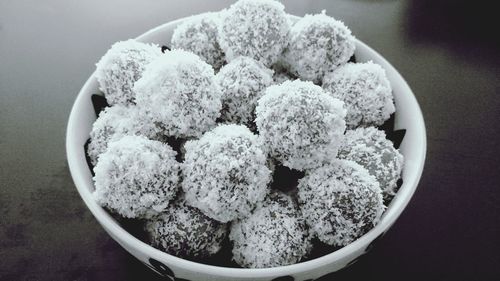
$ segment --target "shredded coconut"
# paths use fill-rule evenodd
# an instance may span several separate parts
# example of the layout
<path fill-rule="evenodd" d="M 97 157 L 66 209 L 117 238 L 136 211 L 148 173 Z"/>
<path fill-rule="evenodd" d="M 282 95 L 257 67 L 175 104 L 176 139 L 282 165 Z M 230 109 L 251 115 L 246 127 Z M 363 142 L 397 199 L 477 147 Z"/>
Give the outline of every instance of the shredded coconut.
<path fill-rule="evenodd" d="M 392 92 L 389 81 L 386 76 L 385 70 L 379 65 L 370 61 L 366 63 L 349 63 L 338 68 L 325 76 L 323 83 L 323 88 L 328 92 L 345 103 L 347 110 L 346 122 L 349 128 L 353 129 L 359 126 L 382 125 L 395 111 Z"/>
<path fill-rule="evenodd" d="M 261 62 L 267 66 L 271 66 L 278 58 L 284 49 L 287 43 L 290 27 L 290 23 L 284 11 L 284 6 L 277 1 L 271 0 L 240 0 L 234 4 L 227 10 L 222 12 L 222 22 L 219 28 L 219 41 L 221 48 L 225 51 L 227 59 L 230 61 L 239 56 L 246 56 L 251 57 Z"/>
<path fill-rule="evenodd" d="M 183 49 L 194 53 L 199 56 L 216 70 L 220 69 L 225 63 L 225 56 L 217 41 L 218 35 L 218 27 L 220 23 L 219 13 L 203 13 L 185 21 L 176 28 L 172 36 L 172 49 Z"/>
<path fill-rule="evenodd" d="M 201 135 L 215 126 L 215 120 L 219 117 L 221 108 L 221 92 L 215 81 L 215 76 L 212 67 L 203 61 L 195 54 L 181 50 L 172 50 L 147 66 L 142 78 L 135 83 L 134 89 L 137 94 L 137 104 L 147 110 L 151 121 L 164 130 L 166 135 L 182 138 Z"/>
<path fill-rule="evenodd" d="M 114 44 L 112 46 L 96 65 L 96 76 L 100 89 L 104 94 L 108 104 L 113 105 L 118 104 L 127 105 L 135 103 L 135 94 L 132 88 L 134 84 L 141 76 L 147 64 L 151 62 L 162 55 L 160 47 L 156 45 L 142 43 L 131 39 L 126 41 L 121 41 Z"/>
<path fill-rule="evenodd" d="M 336 160 L 324 166 L 307 172 L 305 177 L 299 180 L 298 193 L 299 205 L 311 230 L 322 242 L 336 246 L 345 246 L 361 236 L 377 224 L 385 208 L 380 187 L 376 179 L 368 173 L 366 169 L 352 161 L 344 160 Z"/>
<path fill-rule="evenodd" d="M 270 155 L 280 161 L 286 166 L 292 169 L 302 170 L 319 166 L 336 157 L 339 145 L 345 130 L 345 123 L 344 119 L 346 112 L 343 108 L 343 103 L 327 94 L 319 87 L 310 82 L 296 81 L 286 81 L 279 85 L 274 85 L 267 88 L 265 95 L 259 100 L 256 110 L 256 123 L 263 143 L 268 147 Z"/>
<path fill-rule="evenodd" d="M 261 203 L 256 208 L 250 216 L 236 221 L 231 224 L 231 229 L 229 237 L 233 244 L 233 259 L 240 265 L 244 267 L 255 268 L 262 268 L 280 266 L 292 264 L 299 262 L 302 258 L 308 254 L 312 246 L 310 237 L 304 219 L 297 206 L 289 196 L 273 192 Z"/>
<path fill-rule="evenodd" d="M 98 203 L 127 218 L 149 218 L 161 212 L 169 205 L 169 201 L 174 198 L 179 186 L 179 165 L 175 160 L 176 153 L 166 144 L 139 136 L 125 136 L 119 140 L 110 143 L 108 149 L 101 156 L 95 168 L 94 184 L 96 189 L 93 194 Z"/>
<path fill-rule="evenodd" d="M 183 167 L 183 178 L 182 187 L 185 193 L 187 204 L 199 208 L 205 215 L 222 222 L 226 222 L 247 216 L 258 202 L 262 201 L 268 192 L 267 186 L 271 178 L 271 173 L 267 166 L 266 156 L 256 136 L 245 126 L 237 125 L 220 125 L 213 130 L 206 133 L 198 140 L 188 141 L 184 146 L 186 152 Z"/>
<path fill-rule="evenodd" d="M 343 141 L 339 151 L 339 158 L 350 160 L 355 162 L 366 168 L 371 175 L 375 176 L 379 183 L 386 201 L 390 201 L 396 193 L 397 181 L 400 177 L 403 166 L 403 156 L 393 145 L 391 141 L 387 140 L 384 132 L 373 127 L 361 128 L 353 130 L 348 130 Z"/>
<path fill-rule="evenodd" d="M 326 73 L 347 62 L 354 52 L 355 48 L 355 40 L 350 31 L 344 24 L 344 23 L 326 15 L 323 10 L 323 13 L 314 15 L 306 15 L 297 22 L 292 28 L 290 34 L 290 41 L 284 55 L 287 63 L 292 73 L 305 80 L 309 80 L 319 84 Z"/>
<path fill-rule="evenodd" d="M 223 241 L 227 235 L 227 225 L 209 218 L 203 214 L 197 209 L 186 205 L 183 199 L 179 199 L 172 204 L 162 213 L 158 216 L 146 222 L 146 230 L 153 245 L 158 248 L 176 256 L 196 259 L 205 258 L 217 253 L 221 249 Z"/>
<path fill-rule="evenodd" d="M 254 112 L 257 101 L 264 93 L 265 88 L 273 83 L 273 71 L 267 68 L 261 63 L 251 58 L 242 56 L 233 60 L 228 64 L 224 66 L 216 76 L 216 81 L 222 91 L 222 105 L 221 119 L 224 121 L 248 125 L 252 125 L 254 117 Z"/>
<path fill-rule="evenodd" d="M 127 135 L 141 135 L 151 139 L 158 139 L 159 137 L 157 129 L 145 116 L 141 110 L 134 105 L 128 106 L 116 105 L 104 109 L 99 115 L 97 119 L 94 123 L 90 135 L 90 142 L 87 151 L 93 165 L 97 164 L 100 155 L 106 151 L 109 142 L 113 140 L 117 140 Z"/>

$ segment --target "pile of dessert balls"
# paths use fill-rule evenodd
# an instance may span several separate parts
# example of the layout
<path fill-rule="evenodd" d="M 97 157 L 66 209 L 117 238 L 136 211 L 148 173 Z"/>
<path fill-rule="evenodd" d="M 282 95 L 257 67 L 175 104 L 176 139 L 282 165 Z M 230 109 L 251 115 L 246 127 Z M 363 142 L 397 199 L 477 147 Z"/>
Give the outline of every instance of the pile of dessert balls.
<path fill-rule="evenodd" d="M 232 249 L 232 259 L 242 267 L 263 268 L 294 264 L 306 258 L 311 251 L 313 238 L 336 247 L 345 246 L 364 234 L 376 225 L 396 191 L 403 164 L 403 157 L 379 128 L 395 110 L 391 88 L 383 68 L 373 62 L 361 63 L 348 62 L 355 52 L 355 38 L 342 22 L 324 14 L 306 15 L 293 24 L 281 3 L 271 0 L 240 0 L 223 11 L 198 15 L 183 21 L 175 30 L 171 39 L 171 50 L 162 51 L 160 46 L 131 40 L 115 43 L 97 64 L 96 77 L 109 106 L 100 113 L 92 128 L 87 152 L 94 167 L 95 198 L 99 204 L 122 217 L 142 219 L 152 245 L 170 254 L 189 259 L 207 258 L 218 252 L 227 238 Z M 272 174 L 278 166 L 303 173 L 295 187 L 283 186 Z M 171 146 L 171 139 L 180 144 L 176 150 Z"/>

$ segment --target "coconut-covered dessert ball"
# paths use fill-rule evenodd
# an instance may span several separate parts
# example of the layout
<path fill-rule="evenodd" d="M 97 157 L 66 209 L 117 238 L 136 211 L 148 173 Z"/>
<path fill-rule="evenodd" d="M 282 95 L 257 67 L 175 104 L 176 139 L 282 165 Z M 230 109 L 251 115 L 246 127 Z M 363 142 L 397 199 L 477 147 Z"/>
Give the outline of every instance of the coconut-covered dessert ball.
<path fill-rule="evenodd" d="M 256 109 L 256 122 L 258 130 L 264 144 L 268 147 L 270 155 L 280 161 L 283 165 L 292 169 L 302 170 L 319 166 L 336 157 L 339 145 L 345 130 L 345 116 L 346 112 L 343 107 L 343 103 L 327 94 L 318 86 L 310 82 L 296 80 L 294 81 L 286 81 L 281 84 L 268 87 L 264 96 L 259 100 Z"/>
<path fill-rule="evenodd" d="M 158 139 L 158 132 L 155 127 L 136 106 L 128 106 L 116 105 L 114 106 L 105 108 L 99 115 L 97 119 L 93 124 L 90 134 L 90 140 L 87 152 L 93 165 L 97 164 L 100 155 L 106 151 L 109 142 L 113 140 L 117 140 L 122 137 L 128 135 L 141 135 L 151 139 Z"/>
<path fill-rule="evenodd" d="M 250 268 L 261 268 L 281 266 L 297 263 L 309 252 L 312 246 L 310 236 L 306 224 L 298 207 L 291 197 L 273 191 L 263 202 L 258 204 L 257 208 L 247 217 L 236 221 L 231 224 L 230 233 L 229 237 L 233 245 L 233 258 L 240 266 Z"/>
<path fill-rule="evenodd" d="M 180 257 L 198 259 L 208 257 L 216 253 L 221 249 L 223 241 L 227 234 L 227 226 L 206 216 L 197 209 L 186 205 L 183 200 L 176 200 L 175 203 L 171 204 L 159 215 L 146 222 L 145 227 L 152 245 L 170 254 Z"/>
<path fill-rule="evenodd" d="M 344 159 L 350 160 L 355 162 L 366 168 L 371 175 L 375 176 L 379 183 L 385 200 L 390 200 L 395 194 L 397 186 L 397 181 L 400 177 L 403 166 L 403 156 L 393 145 L 391 141 L 387 140 L 384 132 L 373 127 L 361 128 L 353 130 L 348 130 L 340 148 L 338 157 Z"/>
<path fill-rule="evenodd" d="M 215 126 L 215 121 L 220 115 L 221 105 L 221 92 L 215 81 L 215 75 L 212 67 L 203 61 L 195 54 L 182 50 L 172 50 L 148 65 L 141 78 L 136 82 L 134 89 L 137 94 L 137 104 L 147 109 L 150 119 L 168 135 L 182 138 L 201 135 Z"/>
<path fill-rule="evenodd" d="M 355 162 L 346 160 L 335 160 L 328 164 L 316 169 L 308 171 L 305 177 L 299 181 L 298 192 L 299 205 L 308 225 L 313 233 L 324 243 L 336 246 L 345 246 L 361 236 L 376 225 L 385 209 L 379 184 L 375 178 L 369 174 L 367 170 Z"/>
<path fill-rule="evenodd" d="M 323 13 L 314 15 L 306 15 L 297 22 L 292 28 L 290 34 L 290 41 L 284 55 L 286 61 L 292 73 L 305 80 L 313 81 L 318 84 L 326 73 L 347 62 L 353 54 L 355 49 L 355 40 L 350 31 L 342 22 L 326 15 L 323 10 Z"/>
<path fill-rule="evenodd" d="M 277 61 L 280 55 L 286 46 L 290 28 L 290 23 L 284 11 L 284 6 L 277 1 L 271 0 L 239 0 L 228 9 L 220 14 L 222 19 L 219 28 L 219 42 L 226 55 L 228 62 L 239 56 L 247 56 L 261 62 L 267 66 L 270 66 Z"/>
<path fill-rule="evenodd" d="M 188 19 L 179 25 L 174 31 L 172 38 L 172 49 L 183 49 L 192 52 L 197 55 L 217 70 L 221 68 L 225 62 L 225 56 L 217 41 L 218 35 L 218 27 L 220 18 L 218 13 L 204 13 Z"/>
<path fill-rule="evenodd" d="M 214 129 L 206 133 L 198 140 L 188 141 L 184 146 L 186 152 L 183 167 L 183 177 L 182 188 L 185 194 L 187 204 L 198 208 L 206 215 L 221 222 L 227 222 L 249 215 L 256 204 L 264 199 L 268 192 L 268 184 L 271 177 L 271 173 L 267 166 L 266 156 L 257 137 L 247 127 L 239 125 L 220 125 Z"/>
<path fill-rule="evenodd" d="M 121 41 L 114 44 L 112 46 L 100 60 L 96 65 L 96 76 L 100 89 L 104 94 L 108 104 L 112 105 L 119 104 L 126 105 L 135 103 L 135 94 L 132 88 L 134 84 L 141 76 L 145 68 L 148 64 L 162 55 L 160 47 L 156 45 L 142 43 L 132 39 L 125 41 Z"/>
<path fill-rule="evenodd" d="M 158 141 L 150 140 L 142 136 L 126 136 L 110 143 L 106 152 L 101 155 L 97 164 L 94 169 L 95 173 L 94 180 L 95 186 L 94 197 L 99 204 L 127 218 L 149 218 L 161 212 L 169 205 L 169 201 L 174 198 L 178 190 L 180 166 L 175 159 L 176 152 L 171 149 L 168 145 Z"/>
<path fill-rule="evenodd" d="M 346 122 L 349 128 L 355 128 L 359 126 L 382 125 L 395 111 L 392 92 L 389 81 L 386 76 L 385 70 L 379 65 L 370 61 L 366 63 L 349 63 L 341 66 L 332 72 L 326 75 L 323 82 L 323 87 L 326 91 L 331 93 L 334 97 L 344 101 L 347 111 Z"/>
<path fill-rule="evenodd" d="M 255 107 L 259 98 L 263 95 L 265 89 L 273 83 L 273 71 L 267 68 L 261 63 L 251 58 L 240 56 L 224 66 L 216 76 L 216 81 L 222 92 L 222 103 L 221 120 L 229 122 L 249 125 L 253 123 Z"/>

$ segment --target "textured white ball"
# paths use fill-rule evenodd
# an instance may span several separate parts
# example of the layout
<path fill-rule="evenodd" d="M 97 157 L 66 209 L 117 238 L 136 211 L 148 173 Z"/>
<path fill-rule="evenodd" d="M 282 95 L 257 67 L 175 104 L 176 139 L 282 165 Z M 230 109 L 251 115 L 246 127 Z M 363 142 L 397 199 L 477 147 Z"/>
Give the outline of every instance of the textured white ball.
<path fill-rule="evenodd" d="M 227 10 L 222 13 L 222 21 L 219 27 L 219 42 L 226 55 L 229 62 L 239 56 L 247 56 L 259 61 L 268 66 L 270 66 L 277 61 L 280 55 L 286 46 L 290 27 L 290 23 L 284 10 L 284 6 L 277 1 L 271 0 L 240 0 L 234 4 Z"/>
<path fill-rule="evenodd" d="M 218 41 L 218 27 L 220 23 L 220 17 L 219 13 L 202 13 L 204 14 L 197 15 L 181 23 L 174 31 L 172 38 L 172 49 L 181 49 L 192 52 L 197 55 L 217 70 L 223 66 L 225 62 L 225 57 L 224 53 L 220 47 Z"/>
<path fill-rule="evenodd" d="M 308 232 L 306 224 L 295 202 L 287 195 L 276 193 L 271 193 L 263 202 L 259 204 L 253 212 L 247 217 L 232 223 L 229 237 L 233 244 L 233 259 L 240 265 L 244 267 L 255 268 L 266 268 L 293 264 L 298 262 L 307 255 L 312 247 L 310 236 Z"/>
<path fill-rule="evenodd" d="M 325 76 L 323 83 L 323 88 L 337 98 L 344 101 L 347 111 L 346 122 L 349 128 L 355 128 L 359 126 L 382 125 L 395 111 L 391 86 L 384 69 L 379 65 L 370 61 L 366 63 L 349 63 L 338 68 Z"/>
<path fill-rule="evenodd" d="M 110 143 L 108 149 L 101 156 L 94 170 L 95 174 L 94 178 L 95 188 L 93 195 L 99 204 L 127 218 L 149 218 L 160 213 L 167 207 L 178 191 L 180 166 L 175 159 L 176 152 L 166 144 L 139 136 L 125 136 L 119 140 Z"/>
<path fill-rule="evenodd" d="M 154 125 L 145 117 L 144 113 L 137 107 L 132 105 L 130 106 L 115 105 L 104 109 L 99 115 L 97 119 L 93 124 L 90 134 L 90 140 L 87 152 L 93 165 L 97 164 L 100 155 L 105 152 L 110 141 L 115 141 L 127 135 L 141 135 L 151 139 L 157 139 L 159 133 Z"/>
<path fill-rule="evenodd" d="M 127 105 L 135 103 L 135 93 L 132 88 L 134 84 L 141 76 L 146 66 L 147 65 L 162 55 L 160 47 L 156 45 L 142 43 L 131 39 L 126 41 L 121 41 L 114 44 L 112 46 L 96 65 L 96 71 L 95 76 L 99 84 L 99 88 L 104 94 L 108 104 L 113 105 L 118 104 Z"/>
<path fill-rule="evenodd" d="M 227 226 L 204 215 L 197 209 L 186 205 L 184 201 L 181 199 L 170 205 L 167 209 L 159 215 L 147 221 L 145 227 L 151 242 L 156 247 L 170 254 L 180 257 L 184 257 L 196 259 L 205 258 L 217 253 L 221 249 L 223 241 L 227 234 Z"/>
<path fill-rule="evenodd" d="M 366 169 L 352 161 L 344 160 L 336 160 L 327 165 L 307 172 L 305 177 L 299 180 L 298 193 L 299 206 L 311 230 L 322 242 L 336 246 L 345 246 L 369 231 L 379 220 L 385 209 L 383 203 L 382 192 L 376 179 L 368 173 Z"/>
<path fill-rule="evenodd" d="M 151 120 L 168 135 L 182 138 L 201 135 L 215 126 L 215 120 L 219 117 L 221 108 L 221 92 L 215 81 L 215 76 L 212 67 L 203 61 L 193 53 L 181 50 L 172 50 L 148 65 L 141 79 L 136 82 L 134 89 L 137 94 L 137 104 L 146 109 Z"/>
<path fill-rule="evenodd" d="M 222 222 L 226 222 L 249 215 L 257 203 L 263 200 L 268 192 L 268 184 L 271 178 L 271 173 L 266 164 L 266 156 L 256 136 L 247 127 L 238 125 L 221 125 L 206 133 L 199 140 L 189 141 L 184 145 L 186 152 L 183 167 L 183 180 L 182 185 L 187 204 L 199 208 L 205 215 Z"/>
<path fill-rule="evenodd" d="M 340 21 L 339 21 L 322 13 L 314 15 L 306 15 L 297 22 L 292 28 L 290 34 L 290 40 L 284 55 L 285 59 L 292 73 L 305 80 L 309 80 L 317 83 L 321 82 L 324 75 L 338 66 L 347 62 L 354 53 L 355 47 L 355 40 L 348 28 Z"/>
<path fill-rule="evenodd" d="M 229 122 L 249 125 L 253 125 L 255 108 L 257 101 L 264 93 L 265 88 L 272 84 L 273 80 L 273 71 L 267 68 L 261 63 L 251 58 L 242 56 L 233 60 L 228 64 L 224 66 L 216 76 L 216 81 L 222 92 L 222 103 L 221 120 Z"/>
<path fill-rule="evenodd" d="M 345 123 L 344 118 L 346 113 L 343 107 L 343 103 L 327 94 L 319 87 L 310 82 L 296 81 L 286 81 L 279 85 L 270 86 L 263 97 L 259 100 L 256 110 L 256 123 L 262 141 L 268 148 L 271 156 L 274 157 L 284 165 L 292 169 L 302 170 L 319 166 L 336 157 L 339 145 L 345 130 Z"/>
<path fill-rule="evenodd" d="M 355 162 L 366 168 L 371 175 L 375 176 L 379 183 L 383 193 L 384 199 L 388 201 L 396 194 L 397 182 L 401 175 L 404 160 L 403 156 L 393 145 L 391 141 L 387 140 L 384 132 L 373 127 L 367 128 L 360 128 L 353 130 L 348 130 L 343 141 L 339 151 L 339 158 L 350 160 Z"/>

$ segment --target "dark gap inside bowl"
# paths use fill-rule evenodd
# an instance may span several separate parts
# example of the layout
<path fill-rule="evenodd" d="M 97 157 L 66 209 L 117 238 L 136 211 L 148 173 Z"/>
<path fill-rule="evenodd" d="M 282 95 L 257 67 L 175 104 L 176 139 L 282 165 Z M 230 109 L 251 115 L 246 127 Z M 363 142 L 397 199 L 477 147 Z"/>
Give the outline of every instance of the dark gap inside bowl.
<path fill-rule="evenodd" d="M 99 114 L 104 108 L 109 107 L 109 105 L 106 100 L 106 98 L 102 95 L 97 94 L 93 94 L 91 97 L 91 99 L 94 109 L 96 116 L 96 117 L 100 115 Z"/>
<path fill-rule="evenodd" d="M 322 242 L 318 239 L 313 237 L 312 242 L 312 249 L 310 253 L 302 262 L 312 260 L 332 253 L 337 250 L 341 248 L 342 247 L 333 246 L 326 244 Z"/>
<path fill-rule="evenodd" d="M 233 268 L 242 268 L 237 263 L 232 260 L 232 246 L 230 240 L 226 237 L 227 238 L 223 241 L 221 250 L 219 252 L 212 256 L 207 258 L 196 260 L 191 260 L 197 262 L 198 262 L 209 265 L 226 267 Z"/>
<path fill-rule="evenodd" d="M 406 129 L 394 130 L 395 116 L 395 114 L 391 114 L 390 118 L 380 126 L 378 127 L 379 129 L 384 131 L 388 140 L 392 141 L 395 148 L 398 149 L 400 146 L 403 140 L 406 133 Z"/>
<path fill-rule="evenodd" d="M 184 144 L 187 140 L 182 138 L 171 137 L 167 137 L 165 141 L 169 146 L 171 146 L 173 150 L 177 152 L 176 159 L 179 162 L 183 162 L 184 158 L 184 156 L 182 152 L 182 148 Z"/>
<path fill-rule="evenodd" d="M 389 119 L 384 122 L 383 124 L 378 127 L 379 129 L 384 131 L 386 135 L 386 136 L 391 134 L 394 130 L 395 114 L 391 114 Z"/>
<path fill-rule="evenodd" d="M 287 193 L 291 192 L 297 188 L 299 180 L 304 177 L 305 173 L 297 170 L 291 169 L 282 165 L 278 164 L 275 168 L 273 175 L 273 179 L 272 183 L 271 188 L 277 190 Z"/>
<path fill-rule="evenodd" d="M 136 219 L 124 218 L 119 215 L 112 212 L 109 212 L 119 223 L 125 230 L 138 239 L 145 243 L 149 243 L 149 239 L 147 234 L 144 228 L 145 224 L 145 220 Z"/>
<path fill-rule="evenodd" d="M 350 63 L 356 63 L 357 61 L 355 55 L 353 54 L 348 61 Z"/>
<path fill-rule="evenodd" d="M 164 53 L 167 51 L 170 51 L 171 49 L 169 46 L 163 45 L 161 47 L 161 52 Z"/>
<path fill-rule="evenodd" d="M 88 147 L 90 142 L 90 138 L 88 138 L 84 145 L 84 152 L 86 161 L 92 175 L 93 176 L 95 176 L 94 169 L 93 171 L 94 167 L 92 164 L 90 157 L 88 153 Z"/>
<path fill-rule="evenodd" d="M 393 131 L 389 134 L 386 134 L 388 139 L 393 142 L 394 147 L 397 149 L 399 148 L 403 140 L 406 133 L 406 129 L 403 129 L 399 130 Z"/>

